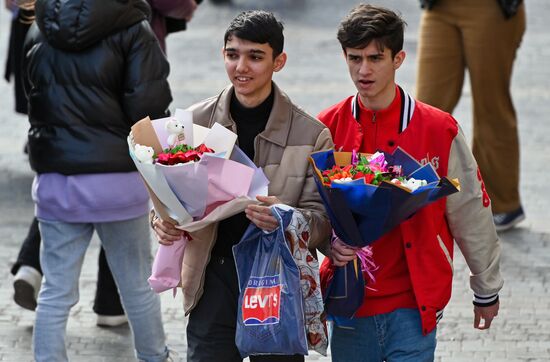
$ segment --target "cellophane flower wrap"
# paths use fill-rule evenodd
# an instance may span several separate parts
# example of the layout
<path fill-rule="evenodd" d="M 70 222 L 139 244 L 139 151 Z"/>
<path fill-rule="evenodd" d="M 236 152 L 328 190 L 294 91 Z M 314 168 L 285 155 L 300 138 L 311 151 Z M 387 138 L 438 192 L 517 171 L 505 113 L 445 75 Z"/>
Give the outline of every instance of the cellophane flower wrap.
<path fill-rule="evenodd" d="M 262 170 L 255 165 L 235 144 L 237 135 L 216 122 L 209 128 L 193 124 L 191 112 L 177 109 L 174 117 L 152 120 L 147 117 L 134 125 L 128 138 L 128 142 L 130 154 L 147 187 L 156 212 L 162 219 L 172 222 L 180 229 L 186 231 L 185 236 L 170 246 L 160 245 L 154 260 L 152 274 L 148 282 L 157 293 L 177 287 L 181 279 L 181 266 L 186 242 L 190 234 L 212 223 L 217 222 L 243 211 L 247 205 L 256 202 L 256 195 L 267 195 L 268 180 Z"/>
<path fill-rule="evenodd" d="M 399 146 L 392 154 L 380 153 L 375 156 L 381 158 L 374 161 L 370 171 L 354 169 L 354 175 L 345 175 L 330 179 L 331 171 L 350 169 L 355 166 L 363 156 L 368 159 L 371 155 L 348 152 L 322 151 L 311 154 L 310 161 L 314 169 L 314 175 L 317 186 L 336 236 L 350 247 L 364 248 L 401 223 L 423 207 L 441 198 L 459 191 L 460 187 L 458 180 L 452 180 L 446 177 L 440 178 L 431 164 L 422 165 Z M 360 264 L 356 259 L 343 267 L 334 267 L 327 257 L 321 268 L 321 281 L 326 309 L 329 315 L 351 318 L 363 302 L 365 284 Z M 355 177 L 359 171 L 363 174 Z M 376 162 L 380 169 L 376 170 Z"/>

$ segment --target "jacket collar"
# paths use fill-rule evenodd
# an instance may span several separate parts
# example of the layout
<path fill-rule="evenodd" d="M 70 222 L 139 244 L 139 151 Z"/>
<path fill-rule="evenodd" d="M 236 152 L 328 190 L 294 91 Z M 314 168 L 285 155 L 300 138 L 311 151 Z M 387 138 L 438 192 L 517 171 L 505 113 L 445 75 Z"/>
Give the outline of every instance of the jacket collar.
<path fill-rule="evenodd" d="M 286 146 L 291 126 L 293 105 L 287 95 L 273 82 L 273 87 L 274 97 L 273 106 L 265 128 L 258 136 L 270 142 L 278 145 L 282 147 Z M 236 130 L 236 125 L 230 114 L 231 97 L 234 91 L 233 85 L 230 85 L 223 90 L 218 97 L 215 107 L 209 122 L 209 128 L 216 122 L 234 131 Z"/>
<path fill-rule="evenodd" d="M 408 126 L 413 116 L 415 108 L 415 101 L 413 97 L 403 90 L 400 86 L 396 85 L 396 91 L 399 92 L 400 97 L 400 121 L 398 133 L 403 132 Z M 353 116 L 358 123 L 359 121 L 360 108 L 359 101 L 359 94 L 357 93 L 353 98 L 351 104 L 351 111 Z"/>

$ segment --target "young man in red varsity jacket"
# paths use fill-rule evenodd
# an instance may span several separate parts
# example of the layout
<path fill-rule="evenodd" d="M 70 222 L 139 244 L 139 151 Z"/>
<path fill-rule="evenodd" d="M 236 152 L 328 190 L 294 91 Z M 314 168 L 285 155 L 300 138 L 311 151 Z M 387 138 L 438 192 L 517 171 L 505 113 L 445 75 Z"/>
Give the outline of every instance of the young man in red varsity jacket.
<path fill-rule="evenodd" d="M 398 145 L 422 163 L 431 163 L 441 177 L 458 178 L 461 184 L 460 192 L 427 206 L 372 244 L 374 261 L 378 266 L 374 281 L 369 282 L 364 301 L 352 320 L 343 325 L 335 318 L 331 336 L 331 350 L 334 361 L 433 361 L 436 342 L 435 330 L 444 308 L 450 299 L 453 271 L 453 239 L 457 242 L 471 271 L 470 283 L 474 294 L 474 328 L 488 329 L 499 308 L 498 293 L 503 284 L 499 269 L 500 243 L 494 227 L 489 199 L 475 160 L 460 128 L 452 116 L 426 104 L 416 101 L 394 82 L 395 73 L 405 59 L 403 44 L 404 21 L 394 12 L 384 8 L 362 4 L 353 9 L 341 23 L 338 33 L 350 74 L 358 93 L 321 112 L 319 118 L 330 130 L 337 150 L 373 153 L 378 150 L 392 153 Z M 332 245 L 330 257 L 324 262 L 341 266 L 356 258 L 355 251 L 337 240 Z"/>

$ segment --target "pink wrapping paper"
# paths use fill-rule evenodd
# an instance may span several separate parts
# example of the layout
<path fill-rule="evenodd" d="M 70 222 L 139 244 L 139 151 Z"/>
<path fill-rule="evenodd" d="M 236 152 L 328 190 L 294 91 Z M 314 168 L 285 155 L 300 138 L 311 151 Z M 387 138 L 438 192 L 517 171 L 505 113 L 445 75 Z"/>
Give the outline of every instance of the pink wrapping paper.
<path fill-rule="evenodd" d="M 152 273 L 148 280 L 151 287 L 157 294 L 173 288 L 175 296 L 176 288 L 180 285 L 181 275 L 181 268 L 185 247 L 188 241 L 188 239 L 183 235 L 182 238 L 176 241 L 171 245 L 160 245 L 155 256 L 152 268 Z"/>

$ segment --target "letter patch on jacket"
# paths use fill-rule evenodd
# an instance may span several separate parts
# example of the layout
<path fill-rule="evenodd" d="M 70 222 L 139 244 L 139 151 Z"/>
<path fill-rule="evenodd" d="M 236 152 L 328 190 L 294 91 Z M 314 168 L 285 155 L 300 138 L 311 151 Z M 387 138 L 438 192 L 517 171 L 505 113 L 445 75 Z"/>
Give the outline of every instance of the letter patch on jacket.
<path fill-rule="evenodd" d="M 477 177 L 481 184 L 481 189 L 483 196 L 483 206 L 485 207 L 489 207 L 490 203 L 490 199 L 485 187 L 484 181 L 483 181 L 481 173 L 479 168 L 478 166 L 477 173 Z"/>
<path fill-rule="evenodd" d="M 255 277 L 251 276 L 245 291 L 242 303 L 242 312 L 243 322 L 245 326 L 253 326 L 275 324 L 279 323 L 280 317 L 280 301 L 281 287 L 279 275 L 265 277 Z"/>
<path fill-rule="evenodd" d="M 438 156 L 430 157 L 429 152 L 424 159 L 423 157 L 423 159 L 419 162 L 423 165 L 430 163 L 436 171 L 438 170 L 439 166 L 439 161 L 440 157 Z"/>

